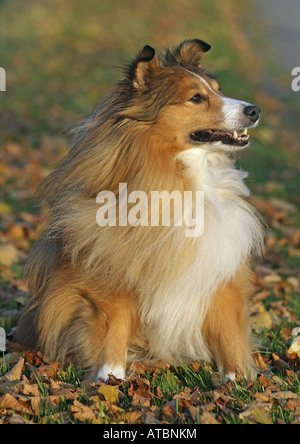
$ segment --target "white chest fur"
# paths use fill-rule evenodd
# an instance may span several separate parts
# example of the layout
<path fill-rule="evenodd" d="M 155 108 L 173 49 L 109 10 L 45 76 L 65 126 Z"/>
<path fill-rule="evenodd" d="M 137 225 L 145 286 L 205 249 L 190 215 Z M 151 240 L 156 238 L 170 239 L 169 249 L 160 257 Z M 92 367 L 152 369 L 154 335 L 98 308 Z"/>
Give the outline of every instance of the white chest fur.
<path fill-rule="evenodd" d="M 204 217 L 204 231 L 202 236 L 197 239 L 197 253 L 194 262 L 187 268 L 174 280 L 166 280 L 156 289 L 151 299 L 151 304 L 145 303 L 143 310 L 145 317 L 145 323 L 148 327 L 148 337 L 150 345 L 150 354 L 158 358 L 177 363 L 180 359 L 185 360 L 210 359 L 209 353 L 201 335 L 201 329 L 210 300 L 219 286 L 229 281 L 234 275 L 241 264 L 252 252 L 261 250 L 262 242 L 262 232 L 260 223 L 256 216 L 255 210 L 243 199 L 249 195 L 249 191 L 243 181 L 247 174 L 234 168 L 234 162 L 223 153 L 211 152 L 198 148 L 187 151 L 179 156 L 185 168 L 184 172 L 194 183 L 194 189 L 204 191 L 205 212 Z M 170 257 L 170 267 L 172 262 Z"/>

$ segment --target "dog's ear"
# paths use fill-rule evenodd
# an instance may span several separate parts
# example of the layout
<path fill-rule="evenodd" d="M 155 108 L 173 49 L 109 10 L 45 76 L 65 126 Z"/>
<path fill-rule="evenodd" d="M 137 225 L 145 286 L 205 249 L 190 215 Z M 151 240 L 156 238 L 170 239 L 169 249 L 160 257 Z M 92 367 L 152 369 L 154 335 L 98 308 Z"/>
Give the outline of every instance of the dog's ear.
<path fill-rule="evenodd" d="M 150 46 L 146 45 L 141 51 L 136 58 L 132 63 L 129 68 L 129 75 L 131 79 L 133 87 L 137 89 L 146 89 L 150 83 L 151 73 L 154 67 L 158 65 L 158 60 L 154 49 Z"/>
<path fill-rule="evenodd" d="M 202 55 L 210 50 L 211 46 L 205 42 L 201 40 L 197 39 L 187 40 L 183 42 L 175 49 L 174 53 L 174 57 L 177 63 L 185 63 L 194 65 L 199 66 L 201 62 Z"/>

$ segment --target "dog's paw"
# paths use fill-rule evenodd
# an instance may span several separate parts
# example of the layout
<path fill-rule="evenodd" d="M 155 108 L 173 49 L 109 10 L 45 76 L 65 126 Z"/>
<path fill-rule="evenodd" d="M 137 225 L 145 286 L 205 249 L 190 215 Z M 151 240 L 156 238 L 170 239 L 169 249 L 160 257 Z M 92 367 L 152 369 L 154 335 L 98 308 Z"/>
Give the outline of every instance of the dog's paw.
<path fill-rule="evenodd" d="M 236 377 L 236 374 L 231 372 L 227 373 L 223 376 L 225 377 L 225 381 L 226 383 L 232 381 L 232 382 L 235 381 Z"/>
<path fill-rule="evenodd" d="M 114 367 L 108 364 L 104 364 L 100 369 L 97 374 L 98 375 L 94 378 L 94 382 L 98 382 L 100 378 L 101 379 L 105 381 L 107 381 L 111 375 L 118 379 L 125 379 L 125 369 L 121 366 L 116 366 Z"/>

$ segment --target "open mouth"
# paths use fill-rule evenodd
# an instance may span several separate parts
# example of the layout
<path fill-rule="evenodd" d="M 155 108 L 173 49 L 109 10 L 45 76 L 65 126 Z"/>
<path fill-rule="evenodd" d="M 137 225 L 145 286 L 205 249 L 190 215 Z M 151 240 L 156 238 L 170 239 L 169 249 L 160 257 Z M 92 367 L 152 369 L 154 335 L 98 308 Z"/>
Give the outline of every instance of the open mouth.
<path fill-rule="evenodd" d="M 246 146 L 249 142 L 249 136 L 247 133 L 247 128 L 243 132 L 233 131 L 210 130 L 200 131 L 193 132 L 190 136 L 191 140 L 195 142 L 202 143 L 206 143 L 221 142 L 226 145 L 230 145 L 238 147 L 242 147 Z"/>

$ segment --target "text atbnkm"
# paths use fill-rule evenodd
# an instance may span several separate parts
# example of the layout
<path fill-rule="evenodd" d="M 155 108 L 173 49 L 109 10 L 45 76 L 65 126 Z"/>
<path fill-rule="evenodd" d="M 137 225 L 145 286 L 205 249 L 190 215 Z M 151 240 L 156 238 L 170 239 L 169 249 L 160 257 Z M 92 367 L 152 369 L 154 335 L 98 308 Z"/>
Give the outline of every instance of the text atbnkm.
<path fill-rule="evenodd" d="M 294 92 L 299 92 L 300 90 L 300 67 L 294 67 L 292 71 L 292 77 L 294 77 L 292 81 L 291 87 Z"/>
<path fill-rule="evenodd" d="M 6 73 L 4 68 L 0 67 L 0 91 L 6 91 Z"/>

